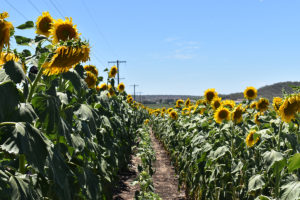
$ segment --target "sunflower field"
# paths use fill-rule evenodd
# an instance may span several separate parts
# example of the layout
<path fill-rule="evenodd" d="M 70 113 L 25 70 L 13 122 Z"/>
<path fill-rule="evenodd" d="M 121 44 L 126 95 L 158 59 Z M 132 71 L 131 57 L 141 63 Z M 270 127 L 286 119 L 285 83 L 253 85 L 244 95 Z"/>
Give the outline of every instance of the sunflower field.
<path fill-rule="evenodd" d="M 170 156 L 180 177 L 180 187 L 185 190 L 186 196 L 190 199 L 258 199 L 267 200 L 274 199 L 295 200 L 300 199 L 300 134 L 299 127 L 300 95 L 296 89 L 294 94 L 284 94 L 284 98 L 276 97 L 271 104 L 267 98 L 257 98 L 257 90 L 249 86 L 244 92 L 244 101 L 239 104 L 231 100 L 222 100 L 214 89 L 205 90 L 204 98 L 192 103 L 189 99 L 185 101 L 178 99 L 174 107 L 167 110 L 163 108 L 150 111 L 151 115 L 150 123 L 155 134 L 164 145 Z"/>
<path fill-rule="evenodd" d="M 35 27 L 37 35 L 33 39 L 13 34 L 15 29 L 11 22 L 5 21 L 9 14 L 4 12 L 0 16 L 0 113 L 0 199 L 62 199 L 66 200 L 83 199 L 112 199 L 114 185 L 117 181 L 118 177 L 117 173 L 128 165 L 136 132 L 149 113 L 133 100 L 131 96 L 126 94 L 125 85 L 121 82 L 117 88 L 114 81 L 117 70 L 115 66 L 108 70 L 103 71 L 109 75 L 107 81 L 103 82 L 103 78 L 94 65 L 83 66 L 79 63 L 89 61 L 90 47 L 88 42 L 80 40 L 78 31 L 70 18 L 54 20 L 47 11 L 38 18 L 35 25 L 31 20 L 15 28 L 21 30 Z M 11 50 L 9 41 L 14 38 L 19 48 Z M 27 47 L 35 50 L 30 51 Z"/>

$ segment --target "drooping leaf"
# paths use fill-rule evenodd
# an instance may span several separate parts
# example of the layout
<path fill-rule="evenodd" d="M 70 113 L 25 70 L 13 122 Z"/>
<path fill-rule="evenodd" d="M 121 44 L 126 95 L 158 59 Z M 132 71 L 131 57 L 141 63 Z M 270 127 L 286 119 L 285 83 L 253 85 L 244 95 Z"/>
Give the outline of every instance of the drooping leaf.
<path fill-rule="evenodd" d="M 22 80 L 26 80 L 26 76 L 21 65 L 21 64 L 18 63 L 12 60 L 9 61 L 5 63 L 3 68 L 4 68 L 6 73 L 10 78 L 12 80 L 16 83 L 21 83 Z"/>
<path fill-rule="evenodd" d="M 283 200 L 298 200 L 300 197 L 300 181 L 295 181 L 291 182 L 287 184 L 282 186 L 281 188 L 284 192 L 281 197 L 280 199 Z"/>
<path fill-rule="evenodd" d="M 24 29 L 29 29 L 34 27 L 34 22 L 32 21 L 26 21 L 25 23 L 18 26 L 15 28 L 23 30 Z"/>
<path fill-rule="evenodd" d="M 63 78 L 70 81 L 75 89 L 75 90 L 79 92 L 82 89 L 87 89 L 87 86 L 83 78 L 81 78 L 79 74 L 74 69 L 71 69 L 67 72 L 63 73 Z"/>
<path fill-rule="evenodd" d="M 19 98 L 18 91 L 14 83 L 10 81 L 6 81 L 8 82 L 4 82 L 0 83 L 0 105 L 0 123 L 8 118 L 11 118 L 8 116 L 12 115 L 17 106 L 19 102 Z"/>
<path fill-rule="evenodd" d="M 282 153 L 281 153 L 273 150 L 265 152 L 263 155 L 262 155 L 265 162 L 264 163 L 266 166 L 268 170 L 269 170 L 276 165 L 278 165 L 279 169 L 279 172 L 286 164 L 286 160 L 284 158 Z"/>
<path fill-rule="evenodd" d="M 32 106 L 28 103 L 20 103 L 18 109 L 15 111 L 11 121 L 20 122 L 27 122 L 31 123 L 33 120 L 37 119 L 37 116 Z"/>
<path fill-rule="evenodd" d="M 220 146 L 222 147 L 218 147 L 215 151 L 211 151 L 209 155 L 210 158 L 214 160 L 215 160 L 223 156 L 227 153 L 229 152 L 229 148 L 226 146 Z"/>
<path fill-rule="evenodd" d="M 262 175 L 259 174 L 257 175 L 252 176 L 249 180 L 248 187 L 248 192 L 254 192 L 258 190 L 262 190 L 265 185 L 265 183 L 263 179 Z"/>
<path fill-rule="evenodd" d="M 48 155 L 48 148 L 51 143 L 40 131 L 28 123 L 23 123 L 17 122 L 19 123 L 5 125 L 0 127 L 0 134 L 2 135 L 0 148 L 5 151 L 16 155 L 21 154 L 25 154 L 26 159 L 28 162 L 30 164 L 41 172 L 43 172 L 46 159 Z"/>

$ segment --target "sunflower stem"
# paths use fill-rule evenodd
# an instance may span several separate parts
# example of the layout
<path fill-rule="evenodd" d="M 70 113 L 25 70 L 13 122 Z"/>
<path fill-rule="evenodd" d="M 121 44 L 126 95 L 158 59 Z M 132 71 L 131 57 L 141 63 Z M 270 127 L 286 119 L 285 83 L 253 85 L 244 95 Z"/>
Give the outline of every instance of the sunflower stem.
<path fill-rule="evenodd" d="M 280 194 L 280 180 L 281 174 L 279 170 L 279 166 L 277 164 L 275 171 L 276 176 L 275 189 L 275 194 L 276 198 L 279 198 Z M 281 120 L 280 123 L 278 134 L 277 149 L 278 153 L 280 150 L 280 140 L 282 128 L 283 123 Z"/>
<path fill-rule="evenodd" d="M 25 173 L 25 155 L 24 154 L 20 154 L 19 157 L 19 172 L 23 174 Z"/>
<path fill-rule="evenodd" d="M 34 81 L 30 89 L 29 94 L 27 100 L 27 102 L 31 102 L 31 101 L 33 94 L 38 82 L 39 82 L 43 73 L 43 69 L 41 66 L 40 69 L 37 75 L 37 76 Z"/>

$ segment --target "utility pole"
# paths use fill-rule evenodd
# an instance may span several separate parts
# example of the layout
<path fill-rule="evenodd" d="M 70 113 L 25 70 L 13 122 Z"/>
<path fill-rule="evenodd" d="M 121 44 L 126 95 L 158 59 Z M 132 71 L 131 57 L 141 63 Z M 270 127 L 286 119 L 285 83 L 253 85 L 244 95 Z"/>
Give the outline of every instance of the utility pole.
<path fill-rule="evenodd" d="M 142 103 L 142 95 L 140 95 L 144 92 L 137 92 L 139 96 L 139 102 Z"/>
<path fill-rule="evenodd" d="M 134 85 L 129 85 L 134 87 L 134 101 L 136 96 L 135 93 L 135 88 L 140 85 L 132 84 Z"/>
<path fill-rule="evenodd" d="M 126 63 L 126 61 L 121 61 L 118 60 L 114 61 L 108 61 L 109 65 L 110 63 L 114 63 L 115 64 L 116 63 L 118 71 L 117 74 L 118 85 L 119 83 L 119 78 L 120 80 L 119 75 L 119 64 L 122 63 Z"/>

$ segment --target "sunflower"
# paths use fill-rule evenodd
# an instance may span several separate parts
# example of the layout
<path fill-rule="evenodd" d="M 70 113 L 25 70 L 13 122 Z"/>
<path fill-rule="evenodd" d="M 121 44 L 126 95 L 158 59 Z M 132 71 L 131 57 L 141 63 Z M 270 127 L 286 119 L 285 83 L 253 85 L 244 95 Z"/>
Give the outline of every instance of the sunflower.
<path fill-rule="evenodd" d="M 97 78 L 98 76 L 98 71 L 96 67 L 97 66 L 91 65 L 85 65 L 84 67 L 85 71 L 89 71 L 95 75 Z"/>
<path fill-rule="evenodd" d="M 99 87 L 99 90 L 103 91 L 107 89 L 107 84 L 106 83 L 102 83 Z"/>
<path fill-rule="evenodd" d="M 212 100 L 211 105 L 214 110 L 216 110 L 220 107 L 222 103 L 221 102 L 222 98 L 217 96 Z"/>
<path fill-rule="evenodd" d="M 231 100 L 224 100 L 223 102 L 222 100 L 222 105 L 225 107 L 227 107 L 231 109 L 233 109 L 235 106 L 236 105 L 235 101 Z"/>
<path fill-rule="evenodd" d="M 214 118 L 217 123 L 222 123 L 224 119 L 225 120 L 230 120 L 230 113 L 229 109 L 222 106 L 221 106 L 215 111 L 214 116 Z"/>
<path fill-rule="evenodd" d="M 50 30 L 52 26 L 53 19 L 49 13 L 50 12 L 44 12 L 43 11 L 42 16 L 39 16 L 36 22 L 36 34 L 45 35 L 43 36 L 49 37 L 50 33 Z"/>
<path fill-rule="evenodd" d="M 250 108 L 255 109 L 256 109 L 257 105 L 257 103 L 258 102 L 254 101 L 250 104 Z"/>
<path fill-rule="evenodd" d="M 209 103 L 218 95 L 214 88 L 210 89 L 208 89 L 204 92 L 204 96 L 208 103 L 209 101 Z"/>
<path fill-rule="evenodd" d="M 10 31 L 14 29 L 14 28 L 11 22 L 8 22 L 4 19 L 8 17 L 8 13 L 6 12 L 4 12 L 0 14 L 0 53 L 5 45 L 9 50 L 10 42 L 9 44 L 10 36 Z"/>
<path fill-rule="evenodd" d="M 243 118 L 242 119 L 243 110 L 242 105 L 239 105 L 233 110 L 232 115 L 232 121 L 236 123 L 237 124 L 241 122 Z"/>
<path fill-rule="evenodd" d="M 113 85 L 108 85 L 108 89 L 110 96 L 114 96 L 115 94 L 115 92 L 112 86 Z"/>
<path fill-rule="evenodd" d="M 147 120 L 144 120 L 144 124 L 147 125 L 149 123 L 149 119 L 145 119 Z"/>
<path fill-rule="evenodd" d="M 274 97 L 273 100 L 273 104 L 272 104 L 275 111 L 278 112 L 280 107 L 281 106 L 283 102 L 282 98 L 278 97 Z"/>
<path fill-rule="evenodd" d="M 71 16 L 70 18 L 66 17 L 64 22 L 62 19 L 54 20 L 53 19 L 53 24 L 51 28 L 50 29 L 50 34 L 52 39 L 53 37 L 52 43 L 55 44 L 59 42 L 60 40 L 65 41 L 73 39 L 78 39 L 80 34 L 79 34 L 75 24 L 73 25 Z"/>
<path fill-rule="evenodd" d="M 182 111 L 182 115 L 189 115 L 191 111 L 190 108 L 183 108 Z"/>
<path fill-rule="evenodd" d="M 265 98 L 260 98 L 256 105 L 256 109 L 260 112 L 263 112 L 267 110 L 269 105 L 269 100 Z"/>
<path fill-rule="evenodd" d="M 120 83 L 118 86 L 118 88 L 119 92 L 123 92 L 125 90 L 125 86 L 124 83 Z"/>
<path fill-rule="evenodd" d="M 252 100 L 256 98 L 257 96 L 257 92 L 256 88 L 252 87 L 247 87 L 244 91 L 244 97 L 249 100 Z"/>
<path fill-rule="evenodd" d="M 97 80 L 97 78 L 92 72 L 88 71 L 86 71 L 87 78 L 86 76 L 85 81 L 86 82 L 89 88 L 95 88 Z"/>
<path fill-rule="evenodd" d="M 178 99 L 176 102 L 176 106 L 174 107 L 179 108 L 180 108 L 183 103 L 184 105 L 184 101 L 182 99 Z"/>
<path fill-rule="evenodd" d="M 82 45 L 81 47 L 61 46 L 56 49 L 54 55 L 49 62 L 45 62 L 42 66 L 44 69 L 43 73 L 46 75 L 53 75 L 62 73 L 67 72 L 71 68 L 80 62 L 85 62 L 89 60 L 89 56 L 90 48 L 88 45 Z"/>
<path fill-rule="evenodd" d="M 162 109 L 162 112 L 166 113 L 164 112 L 166 112 L 166 108 L 164 106 Z"/>
<path fill-rule="evenodd" d="M 178 115 L 176 111 L 174 110 L 172 110 L 169 114 L 170 117 L 175 120 L 178 119 Z"/>
<path fill-rule="evenodd" d="M 116 66 L 112 66 L 109 72 L 109 78 L 114 78 L 118 71 L 118 68 Z"/>
<path fill-rule="evenodd" d="M 169 112 L 173 111 L 173 108 L 168 108 L 167 111 L 167 113 L 171 113 Z"/>
<path fill-rule="evenodd" d="M 260 125 L 261 122 L 259 120 L 259 116 L 265 115 L 261 112 L 259 112 L 255 114 L 254 117 L 254 122 L 258 125 Z"/>
<path fill-rule="evenodd" d="M 251 130 L 247 136 L 246 141 L 246 145 L 249 147 L 251 147 L 258 142 L 259 138 L 258 136 L 256 139 L 255 141 L 253 136 L 256 131 L 255 130 Z"/>
<path fill-rule="evenodd" d="M 133 102 L 133 98 L 130 96 L 131 97 L 127 97 L 127 101 L 128 103 L 132 103 Z"/>
<path fill-rule="evenodd" d="M 19 60 L 18 56 L 17 56 L 14 54 L 13 53 L 1 52 L 0 55 L 0 65 L 2 65 L 11 60 L 15 61 L 16 62 L 20 61 Z"/>
<path fill-rule="evenodd" d="M 188 97 L 185 102 L 185 107 L 189 107 L 191 103 L 190 99 Z"/>
<path fill-rule="evenodd" d="M 295 96 L 290 96 L 292 97 L 287 97 L 282 104 L 279 109 L 279 113 L 281 117 L 281 119 L 285 122 L 289 123 L 292 119 L 295 119 L 295 115 L 299 110 L 300 105 L 298 104 L 300 103 L 297 97 Z"/>

